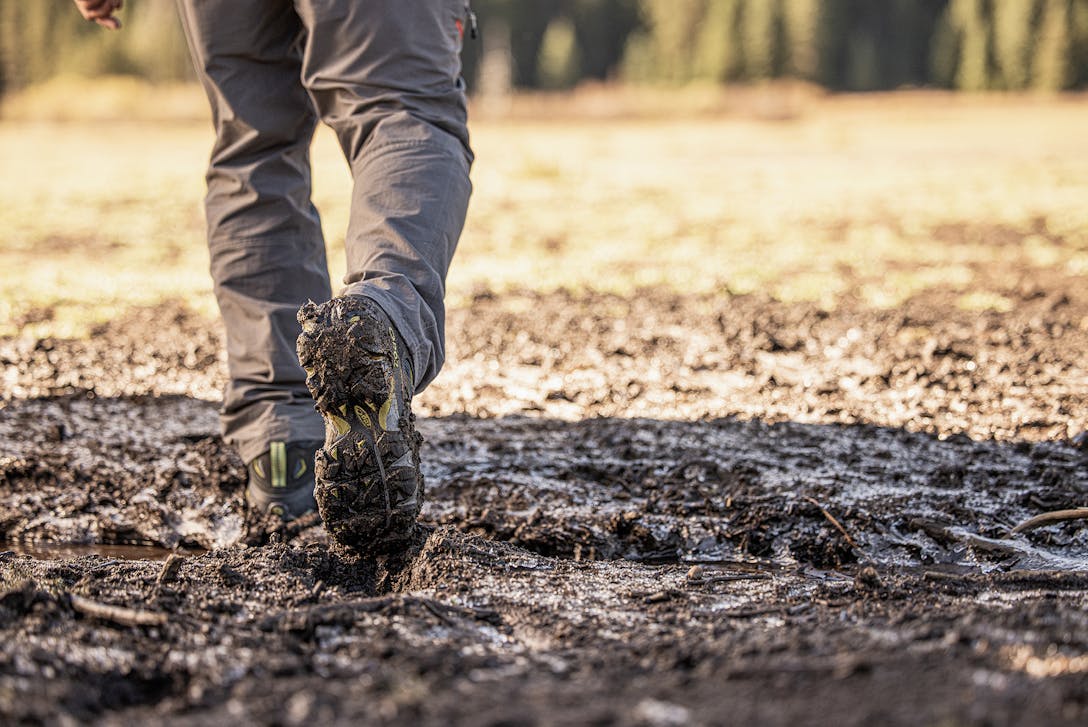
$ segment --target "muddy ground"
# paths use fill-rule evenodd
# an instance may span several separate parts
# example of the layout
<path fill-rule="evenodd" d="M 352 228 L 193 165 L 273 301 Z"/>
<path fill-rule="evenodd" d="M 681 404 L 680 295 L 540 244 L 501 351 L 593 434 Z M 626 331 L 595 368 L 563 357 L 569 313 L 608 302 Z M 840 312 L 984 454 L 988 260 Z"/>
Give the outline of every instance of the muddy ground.
<path fill-rule="evenodd" d="M 242 511 L 243 466 L 218 438 L 214 402 L 224 377 L 218 327 L 172 303 L 132 312 L 83 341 L 10 339 L 0 342 L 5 384 L 0 420 L 0 598 L 0 714 L 5 722 L 84 720 L 319 724 L 334 721 L 500 724 L 1085 724 L 1088 720 L 1088 531 L 1082 518 L 1009 534 L 1014 525 L 1042 513 L 1088 505 L 1088 448 L 1071 441 L 1088 420 L 1088 289 L 1078 277 L 1036 277 L 999 292 L 1014 303 L 1008 312 L 960 310 L 952 293 L 931 292 L 888 311 L 845 302 L 833 311 L 745 296 L 485 294 L 450 314 L 450 364 L 419 402 L 428 498 L 416 548 L 402 558 L 371 563 L 331 547 L 316 522 L 274 532 Z M 160 550 L 74 548 L 79 543 L 155 546 Z"/>

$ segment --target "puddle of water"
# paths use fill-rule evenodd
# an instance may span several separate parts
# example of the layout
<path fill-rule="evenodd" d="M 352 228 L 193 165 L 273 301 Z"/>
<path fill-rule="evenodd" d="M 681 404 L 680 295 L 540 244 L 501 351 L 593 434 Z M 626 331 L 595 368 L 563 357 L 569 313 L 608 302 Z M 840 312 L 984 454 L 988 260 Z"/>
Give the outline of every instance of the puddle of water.
<path fill-rule="evenodd" d="M 41 560 L 65 560 L 91 555 L 96 555 L 107 559 L 126 560 L 164 561 L 173 554 L 184 555 L 198 555 L 205 551 L 188 549 L 184 550 L 173 550 L 157 546 L 143 545 L 49 543 L 48 543 L 2 543 L 0 547 L 0 552 L 4 551 Z"/>

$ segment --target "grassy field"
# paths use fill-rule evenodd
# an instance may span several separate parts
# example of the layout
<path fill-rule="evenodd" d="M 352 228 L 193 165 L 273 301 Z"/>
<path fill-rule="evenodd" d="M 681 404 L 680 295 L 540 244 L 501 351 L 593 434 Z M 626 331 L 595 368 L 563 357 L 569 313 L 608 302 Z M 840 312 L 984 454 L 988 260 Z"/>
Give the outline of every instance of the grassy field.
<path fill-rule="evenodd" d="M 773 120 L 742 111 L 677 116 L 578 118 L 556 101 L 554 120 L 479 118 L 472 129 L 477 159 L 470 219 L 448 285 L 452 305 L 461 303 L 476 290 L 589 288 L 627 292 L 655 284 L 692 291 L 764 292 L 783 300 L 814 300 L 829 308 L 848 295 L 874 306 L 891 306 L 934 285 L 959 291 L 964 308 L 1003 308 L 1010 304 L 1001 291 L 1019 285 L 1035 271 L 1088 276 L 1088 99 L 964 98 L 910 94 L 887 97 L 810 99 Z M 6 203 L 0 210 L 0 334 L 77 336 L 126 307 L 175 298 L 213 315 L 202 220 L 203 169 L 211 140 L 210 126 L 192 106 L 179 122 L 110 120 L 108 113 L 90 113 L 82 120 L 44 121 L 25 111 L 0 123 L 1 193 Z M 341 276 L 350 179 L 332 135 L 322 130 L 314 142 L 315 200 L 323 214 L 334 281 Z M 169 109 L 184 108 L 185 94 L 170 94 Z M 537 102 L 541 115 L 554 107 Z"/>

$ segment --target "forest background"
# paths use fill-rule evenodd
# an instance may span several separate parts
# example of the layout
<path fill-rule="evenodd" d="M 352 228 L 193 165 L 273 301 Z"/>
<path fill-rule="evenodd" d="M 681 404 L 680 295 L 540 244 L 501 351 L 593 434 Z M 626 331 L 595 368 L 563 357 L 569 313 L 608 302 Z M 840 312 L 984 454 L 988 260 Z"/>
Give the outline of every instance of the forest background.
<path fill-rule="evenodd" d="M 479 41 L 465 43 L 465 75 L 473 91 L 500 92 L 522 89 L 567 89 L 587 81 L 667 84 L 756 82 L 771 79 L 798 79 L 835 91 L 868 91 L 918 87 L 966 90 L 1069 90 L 1088 86 L 1088 0 L 471 0 L 481 28 Z M 0 90 L 8 93 L 61 76 L 129 75 L 160 83 L 193 78 L 172 0 L 130 0 L 122 16 L 129 30 L 117 37 L 83 21 L 68 0 L 0 0 Z"/>

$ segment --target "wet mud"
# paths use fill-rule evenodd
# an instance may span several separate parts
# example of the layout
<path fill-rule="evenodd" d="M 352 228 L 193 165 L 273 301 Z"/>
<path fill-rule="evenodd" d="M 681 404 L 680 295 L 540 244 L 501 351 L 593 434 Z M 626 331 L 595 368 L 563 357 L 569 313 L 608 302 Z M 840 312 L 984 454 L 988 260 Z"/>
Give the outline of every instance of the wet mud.
<path fill-rule="evenodd" d="M 314 519 L 282 528 L 246 516 L 242 502 L 244 467 L 218 437 L 214 402 L 224 374 L 217 327 L 174 304 L 132 312 L 85 341 L 0 340 L 5 385 L 0 422 L 0 711 L 6 721 L 102 720 L 108 722 L 321 722 L 719 724 L 1084 724 L 1088 709 L 1088 520 L 1075 518 L 1011 533 L 1017 525 L 1044 513 L 1088 506 L 1088 451 L 1071 440 L 1088 422 L 1088 290 L 1079 279 L 1053 279 L 1001 292 L 1016 303 L 1009 312 L 963 312 L 938 292 L 886 311 L 846 303 L 836 311 L 741 296 L 484 294 L 450 316 L 450 365 L 417 403 L 427 494 L 420 533 L 403 556 L 369 559 L 335 548 Z M 58 550 L 57 543 L 115 550 Z"/>

